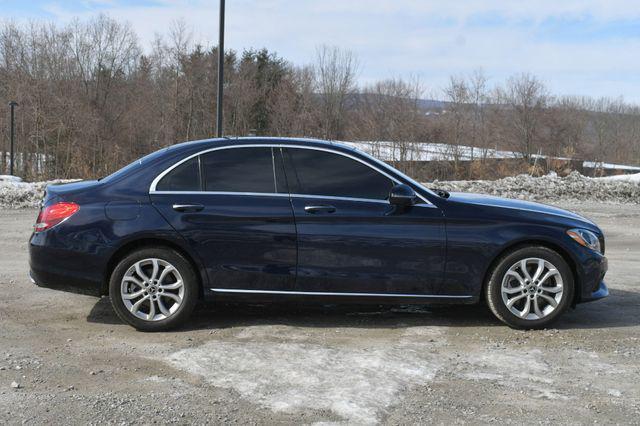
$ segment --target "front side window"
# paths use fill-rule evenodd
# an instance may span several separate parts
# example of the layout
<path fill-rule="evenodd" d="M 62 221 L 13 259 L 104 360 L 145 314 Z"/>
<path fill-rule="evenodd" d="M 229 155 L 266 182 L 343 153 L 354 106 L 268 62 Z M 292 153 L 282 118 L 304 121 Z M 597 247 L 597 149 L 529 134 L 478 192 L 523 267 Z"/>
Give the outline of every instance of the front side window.
<path fill-rule="evenodd" d="M 379 172 L 360 162 L 342 155 L 324 151 L 300 148 L 285 148 L 285 156 L 287 177 L 292 193 L 308 195 L 330 196 L 382 200 L 387 199 L 394 182 Z"/>
<path fill-rule="evenodd" d="M 179 165 L 172 170 L 161 179 L 156 186 L 157 191 L 201 191 L 198 157 L 195 157 Z"/>
<path fill-rule="evenodd" d="M 217 150 L 201 155 L 201 164 L 205 191 L 218 192 L 240 192 L 263 193 L 273 193 L 277 192 L 274 175 L 273 155 L 271 147 L 251 147 L 247 148 L 237 148 Z"/>

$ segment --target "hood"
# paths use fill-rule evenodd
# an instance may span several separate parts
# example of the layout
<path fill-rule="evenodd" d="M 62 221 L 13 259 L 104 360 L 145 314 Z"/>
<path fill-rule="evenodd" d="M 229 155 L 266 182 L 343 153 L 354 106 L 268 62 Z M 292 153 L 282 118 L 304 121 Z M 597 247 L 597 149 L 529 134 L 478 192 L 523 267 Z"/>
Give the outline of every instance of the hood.
<path fill-rule="evenodd" d="M 591 220 L 587 219 L 582 216 L 567 210 L 544 204 L 533 202 L 472 193 L 451 192 L 449 199 L 450 201 L 485 206 L 531 212 L 557 216 L 580 221 L 596 226 Z"/>

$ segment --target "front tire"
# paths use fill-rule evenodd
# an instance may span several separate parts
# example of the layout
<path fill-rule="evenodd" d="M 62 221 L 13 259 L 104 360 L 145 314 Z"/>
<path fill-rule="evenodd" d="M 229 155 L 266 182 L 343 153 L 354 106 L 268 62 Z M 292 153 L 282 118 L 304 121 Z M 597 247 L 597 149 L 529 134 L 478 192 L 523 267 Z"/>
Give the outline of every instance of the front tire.
<path fill-rule="evenodd" d="M 140 331 L 162 331 L 172 329 L 185 323 L 196 305 L 198 297 L 198 280 L 189 261 L 176 251 L 168 248 L 158 247 L 137 250 L 128 255 L 118 263 L 111 276 L 109 287 L 109 292 L 112 305 L 117 315 L 124 321 Z"/>
<path fill-rule="evenodd" d="M 491 274 L 485 288 L 485 294 L 488 306 L 494 315 L 503 322 L 513 328 L 522 329 L 537 329 L 544 328 L 551 324 L 567 310 L 573 298 L 574 290 L 574 278 L 571 269 L 562 256 L 553 250 L 543 246 L 530 246 L 513 250 L 501 257 Z"/>

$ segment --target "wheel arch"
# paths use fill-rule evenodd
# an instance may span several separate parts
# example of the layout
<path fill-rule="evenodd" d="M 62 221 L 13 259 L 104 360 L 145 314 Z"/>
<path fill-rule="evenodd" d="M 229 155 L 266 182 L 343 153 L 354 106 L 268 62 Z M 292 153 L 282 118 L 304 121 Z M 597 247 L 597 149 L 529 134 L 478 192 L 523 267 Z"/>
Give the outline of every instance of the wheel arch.
<path fill-rule="evenodd" d="M 582 285 L 580 276 L 578 273 L 576 262 L 567 250 L 559 244 L 543 239 L 531 239 L 516 241 L 502 248 L 493 259 L 484 274 L 480 295 L 480 300 L 486 304 L 485 295 L 485 289 L 491 274 L 503 256 L 512 251 L 522 248 L 534 246 L 542 246 L 557 252 L 566 261 L 570 268 L 573 275 L 574 287 L 574 293 L 571 307 L 575 307 L 580 297 Z"/>
<path fill-rule="evenodd" d="M 203 275 L 205 272 L 197 263 L 192 255 L 180 245 L 170 240 L 154 237 L 143 237 L 127 242 L 120 247 L 110 256 L 105 269 L 101 292 L 104 296 L 109 294 L 109 282 L 114 269 L 119 262 L 130 253 L 144 248 L 159 247 L 164 247 L 174 250 L 182 255 L 191 265 L 195 273 L 198 280 L 199 298 L 203 299 L 203 291 L 205 279 Z"/>

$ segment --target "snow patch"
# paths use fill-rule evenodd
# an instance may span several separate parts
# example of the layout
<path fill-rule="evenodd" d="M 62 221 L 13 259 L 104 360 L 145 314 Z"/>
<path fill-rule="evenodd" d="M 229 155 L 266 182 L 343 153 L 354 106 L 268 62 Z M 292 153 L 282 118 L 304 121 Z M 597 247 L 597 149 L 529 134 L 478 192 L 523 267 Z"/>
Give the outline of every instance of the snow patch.
<path fill-rule="evenodd" d="M 409 386 L 424 384 L 432 380 L 439 366 L 436 360 L 429 356 L 423 344 L 403 340 L 395 345 L 383 345 L 360 348 L 323 346 L 308 343 L 238 342 L 214 341 L 196 348 L 185 349 L 171 355 L 167 360 L 175 367 L 199 375 L 212 385 L 233 389 L 246 399 L 267 407 L 274 411 L 293 412 L 304 409 L 330 410 L 350 423 L 377 423 L 380 412 L 400 399 L 400 392 Z"/>
<path fill-rule="evenodd" d="M 609 389 L 607 393 L 608 393 L 608 395 L 615 397 L 620 397 L 622 396 L 622 392 L 616 389 Z"/>
<path fill-rule="evenodd" d="M 491 351 L 482 350 L 469 352 L 464 360 L 465 370 L 470 370 L 462 373 L 462 377 L 475 381 L 493 381 L 502 386 L 530 394 L 532 397 L 553 400 L 566 400 L 570 398 L 554 389 L 554 368 L 544 360 L 544 355 L 539 349 L 516 351 L 511 350 Z"/>

